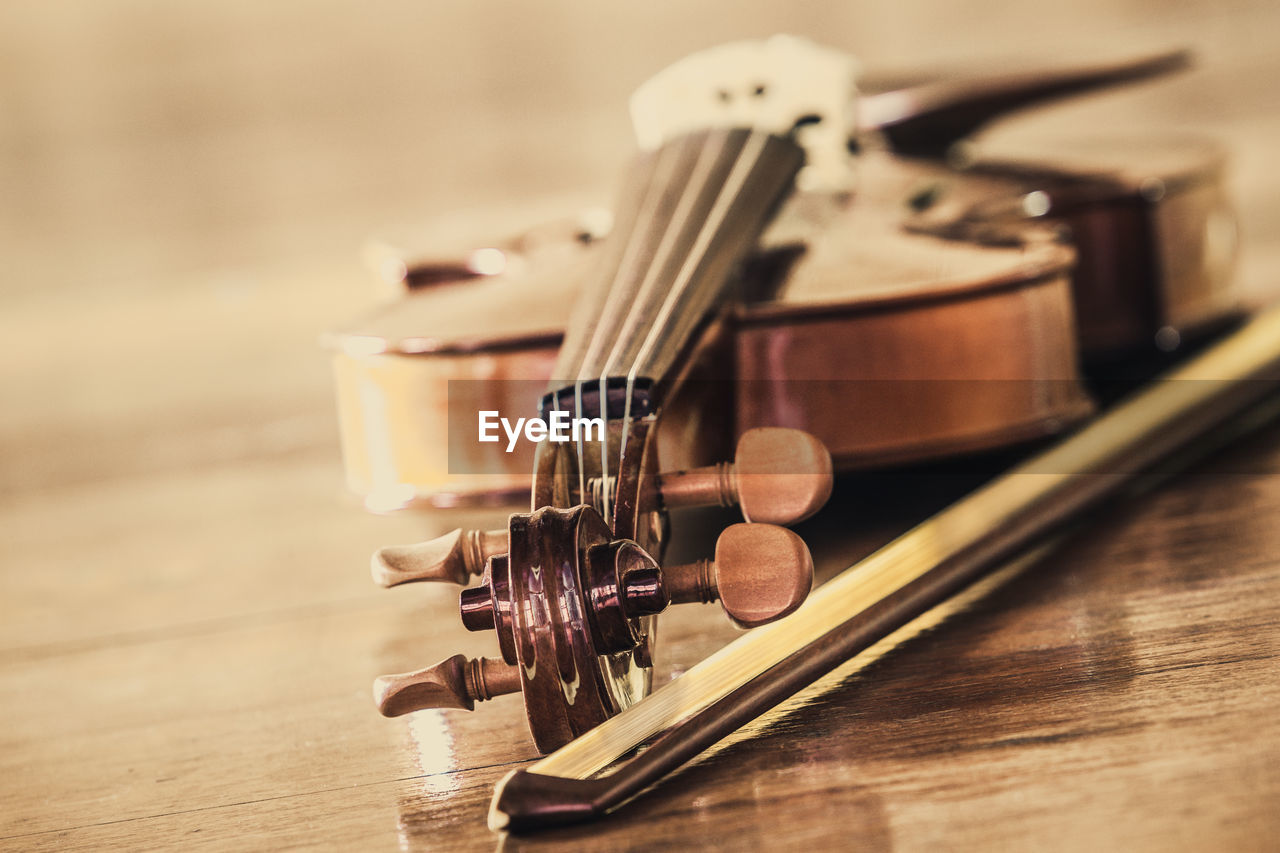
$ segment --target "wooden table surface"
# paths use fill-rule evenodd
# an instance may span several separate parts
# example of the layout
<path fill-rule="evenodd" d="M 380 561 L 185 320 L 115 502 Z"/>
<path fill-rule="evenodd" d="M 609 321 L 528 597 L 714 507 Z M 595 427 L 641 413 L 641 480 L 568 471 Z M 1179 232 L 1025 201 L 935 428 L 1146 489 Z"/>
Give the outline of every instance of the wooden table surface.
<path fill-rule="evenodd" d="M 196 848 L 515 849 L 721 848 L 725 849 L 1280 849 L 1280 430 L 1252 435 L 1148 494 L 1111 508 L 1045 559 L 863 670 L 827 681 L 740 739 L 596 826 L 526 839 L 492 836 L 483 823 L 494 781 L 533 756 L 517 699 L 384 721 L 370 707 L 371 677 L 491 648 L 456 625 L 454 593 L 444 588 L 374 590 L 365 571 L 372 547 L 501 520 L 501 511 L 372 517 L 342 493 L 335 418 L 318 333 L 362 307 L 357 238 L 397 222 L 423 221 L 443 235 L 488 230 L 601 192 L 624 152 L 620 96 L 644 74 L 699 44 L 783 28 L 830 38 L 882 63 L 978 56 L 1050 28 L 1056 57 L 1071 59 L 1070 45 L 1199 44 L 1208 55 L 1203 74 L 1029 121 L 1037 132 L 1069 127 L 1215 131 L 1232 149 L 1246 244 L 1241 279 L 1255 301 L 1280 295 L 1280 208 L 1276 198 L 1276 11 L 1267 4 L 1186 4 L 1154 17 L 1143 4 L 1084 2 L 1079 22 L 1058 4 L 976 4 L 1001 26 L 957 21 L 942 4 L 886 13 L 769 7 L 726 27 L 692 13 L 668 32 L 639 10 L 608 15 L 563 1 L 492 24 L 461 4 L 386 3 L 375 15 L 338 2 L 308 17 L 301 4 L 98 4 L 9 4 L 0 14 L 9 125 L 3 132 L 5 286 L 0 305 L 0 694 L 0 849 Z M 965 489 L 963 479 L 912 473 L 844 483 L 832 506 L 806 529 L 825 577 Z M 664 622 L 661 677 L 696 661 L 735 635 L 715 609 L 689 607 Z M 411 99 L 420 87 L 441 111 L 462 91 L 452 126 Z M 441 61 L 467 60 L 470 44 L 497 58 L 440 76 Z M 522 99 L 522 90 L 573 77 L 558 99 Z M 685 527 L 694 532 L 724 519 L 702 516 Z"/>

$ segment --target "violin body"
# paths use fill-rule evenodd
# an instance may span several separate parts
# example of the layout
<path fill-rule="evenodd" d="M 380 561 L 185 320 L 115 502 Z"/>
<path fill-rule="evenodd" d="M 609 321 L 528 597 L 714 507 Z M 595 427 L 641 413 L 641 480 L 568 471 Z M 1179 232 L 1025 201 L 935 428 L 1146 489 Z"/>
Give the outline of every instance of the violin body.
<path fill-rule="evenodd" d="M 997 448 L 1050 436 L 1088 416 L 1093 407 L 1080 381 L 1081 365 L 1205 335 L 1240 313 L 1233 287 L 1234 223 L 1222 182 L 1224 156 L 1218 147 L 1201 140 L 1119 143 L 1056 140 L 1042 151 L 975 160 L 962 170 L 879 151 L 863 156 L 857 201 L 831 207 L 820 230 L 799 238 L 786 210 L 741 271 L 740 290 L 755 296 L 732 305 L 693 371 L 697 377 L 665 418 L 660 456 L 669 466 L 690 467 L 723 457 L 740 435 L 757 426 L 787 426 L 808 430 L 826 443 L 839 470 L 858 470 Z M 480 275 L 461 262 L 407 263 L 403 292 L 356 325 L 330 336 L 349 485 L 373 510 L 508 502 L 522 498 L 531 483 L 532 447 L 522 443 L 514 451 L 473 441 L 478 410 L 520 411 L 549 379 L 583 278 L 603 238 L 567 220 L 501 245 L 502 272 Z"/>

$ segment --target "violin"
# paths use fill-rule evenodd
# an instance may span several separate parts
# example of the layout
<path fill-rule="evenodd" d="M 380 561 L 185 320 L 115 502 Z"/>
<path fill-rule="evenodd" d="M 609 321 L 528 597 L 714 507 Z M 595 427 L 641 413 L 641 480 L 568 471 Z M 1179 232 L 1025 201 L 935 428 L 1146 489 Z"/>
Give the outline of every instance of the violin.
<path fill-rule="evenodd" d="M 522 693 L 534 743 L 542 753 L 555 750 L 631 706 L 650 692 L 656 617 L 672 603 L 719 601 L 735 624 L 754 628 L 800 608 L 812 585 L 812 560 L 789 526 L 821 509 L 836 473 L 934 460 L 1041 441 L 1083 423 L 1095 410 L 1081 366 L 1149 348 L 1173 350 L 1232 321 L 1240 312 L 1231 284 L 1235 229 L 1222 184 L 1223 154 L 1208 143 L 1068 144 L 1000 159 L 964 145 L 974 131 L 1013 108 L 1181 67 L 1182 54 L 1092 69 L 935 83 L 858 96 L 850 58 L 797 39 L 777 37 L 713 49 L 681 61 L 641 87 L 631 102 L 641 148 L 612 215 L 546 226 L 450 260 L 393 264 L 405 292 L 331 340 L 349 483 L 371 509 L 499 503 L 528 494 L 531 511 L 511 515 L 504 531 L 457 530 L 431 542 L 380 549 L 371 562 L 378 584 L 436 581 L 458 583 L 464 627 L 495 632 L 499 657 L 471 659 L 458 655 L 430 668 L 377 680 L 374 699 L 387 716 L 440 707 L 467 708 L 500 694 Z M 671 509 L 715 504 L 739 506 L 745 520 L 721 533 L 712 559 L 674 567 L 663 562 Z M 510 414 L 526 427 L 521 435 L 484 435 L 485 417 Z M 560 439 L 558 424 L 582 424 Z"/>

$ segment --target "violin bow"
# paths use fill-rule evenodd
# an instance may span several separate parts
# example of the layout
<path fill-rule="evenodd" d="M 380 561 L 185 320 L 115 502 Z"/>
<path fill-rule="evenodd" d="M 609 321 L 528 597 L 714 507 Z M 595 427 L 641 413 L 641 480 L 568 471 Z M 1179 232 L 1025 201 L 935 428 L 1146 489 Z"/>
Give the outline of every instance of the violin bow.
<path fill-rule="evenodd" d="M 586 821 L 610 812 L 754 719 L 1010 561 L 1031 556 L 1030 550 L 1084 512 L 1133 483 L 1136 478 L 1216 428 L 1244 415 L 1280 386 L 1280 305 L 1261 314 L 1183 366 L 1149 384 L 1075 434 L 1010 470 L 825 583 L 791 616 L 749 632 L 638 703 L 528 767 L 508 774 L 497 786 L 489 814 L 490 829 L 517 832 Z M 602 771 L 656 735 L 662 735 L 637 756 L 606 773 Z"/>

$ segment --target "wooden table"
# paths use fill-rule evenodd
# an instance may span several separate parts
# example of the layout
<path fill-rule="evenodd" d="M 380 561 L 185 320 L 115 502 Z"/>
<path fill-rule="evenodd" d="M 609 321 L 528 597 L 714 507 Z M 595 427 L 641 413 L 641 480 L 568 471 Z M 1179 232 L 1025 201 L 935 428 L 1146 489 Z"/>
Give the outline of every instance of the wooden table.
<path fill-rule="evenodd" d="M 64 117 L 114 96 L 105 85 L 59 102 L 32 45 L 69 22 L 51 11 L 5 21 L 15 69 L 8 86 L 54 117 L 31 139 L 55 139 L 100 157 L 9 145 L 21 163 L 59 164 L 59 197 L 36 169 L 14 170 L 40 204 L 69 199 L 83 219 L 61 219 L 35 202 L 3 240 L 19 276 L 3 300 L 0 432 L 0 848 L 13 849 L 189 848 L 522 849 L 712 848 L 821 849 L 1277 849 L 1280 838 L 1280 437 L 1275 429 L 1246 439 L 1151 493 L 1110 509 L 1047 558 L 863 670 L 821 684 L 745 736 L 597 826 L 527 839 L 499 839 L 483 827 L 493 782 L 533 756 L 517 699 L 498 699 L 473 712 L 426 712 L 389 722 L 373 713 L 368 688 L 373 675 L 425 665 L 454 652 L 493 653 L 483 637 L 462 632 L 449 589 L 374 590 L 364 570 L 372 547 L 500 521 L 501 512 L 375 517 L 344 496 L 327 370 L 314 338 L 363 303 L 353 274 L 354 245 L 334 238 L 408 214 L 425 184 L 392 199 L 390 214 L 375 205 L 421 150 L 459 155 L 459 174 L 473 180 L 498 143 L 467 157 L 468 139 L 487 127 L 464 109 L 460 136 L 447 145 L 422 115 L 388 159 L 365 137 L 324 138 L 372 169 L 369 194 L 350 184 L 323 198 L 294 190 L 333 171 L 319 161 L 266 189 L 243 209 L 217 195 L 218 181 L 193 188 L 230 219 L 171 216 L 116 186 L 112 164 L 175 166 L 157 140 L 174 139 L 205 166 L 212 154 L 279 166 L 283 156 L 271 136 L 239 135 L 234 104 L 197 85 L 207 111 L 227 108 L 204 153 L 179 115 L 104 135 Z M 1138 95 L 1039 122 L 1039 129 L 1133 117 L 1220 131 L 1238 156 L 1234 184 L 1246 217 L 1245 286 L 1260 300 L 1280 291 L 1280 218 L 1275 201 L 1275 97 L 1259 88 L 1280 69 L 1272 46 L 1277 14 L 1262 4 L 1218 17 L 1210 6 L 1150 24 L 1167 43 L 1205 32 L 1217 66 L 1149 102 Z M 964 480 L 903 474 L 844 484 L 827 513 L 807 527 L 825 577 L 964 489 Z M 577 159 L 545 157 L 563 126 L 612 142 L 619 128 L 598 118 L 633 81 L 621 74 L 580 87 L 562 110 L 521 118 L 532 166 L 510 163 L 480 186 L 477 204 L 516 190 L 502 221 L 515 223 Z M 691 607 L 664 622 L 661 678 L 699 659 L 735 635 L 715 609 Z M 255 4 L 238 5 L 239 23 L 165 31 L 166 44 L 234 45 Z M 950 23 L 918 14 L 925 40 L 889 40 L 917 59 L 947 40 Z M 217 62 L 182 67 L 186 86 L 199 68 L 256 68 L 254 55 L 219 50 Z M 92 83 L 101 54 L 74 51 L 58 72 Z M 342 45 L 347 17 L 321 14 L 306 36 Z M 871 16 L 860 37 L 873 53 L 900 25 Z M 480 211 L 441 227 L 487 234 L 490 217 Z M 586 63 L 613 43 L 590 42 L 589 20 L 578 35 Z M 628 75 L 659 42 L 656 35 L 626 53 Z M 443 176 L 435 198 L 456 204 L 466 193 Z M 608 172 L 612 155 L 589 160 L 587 185 Z M 227 254 L 256 240 L 271 250 L 248 260 Z M 1104 34 L 1126 14 L 1112 10 L 1091 24 Z M 976 28 L 977 51 L 1009 36 Z M 389 102 L 358 121 L 363 128 L 391 115 Z M 519 92 L 491 96 L 519 117 Z M 301 113 L 279 126 L 311 138 Z M 133 32 L 149 19 L 137 10 L 116 33 Z M 566 25 L 582 11 L 561 3 L 556 20 Z M 777 28 L 776 15 L 758 13 L 750 26 Z M 708 541 L 691 531 L 682 547 L 693 552 Z M 394 20 L 370 31 L 403 39 Z M 121 36 L 121 57 L 146 45 Z M 41 262 L 66 257 L 45 282 Z M 703 516 L 686 528 L 712 527 L 724 517 Z M 372 36 L 362 57 L 385 56 Z M 823 30 L 816 12 L 797 29 Z M 1027 33 L 1035 10 L 1017 13 Z M 454 25 L 471 13 L 441 12 Z"/>
<path fill-rule="evenodd" d="M 4 847 L 27 849 L 175 846 L 481 849 L 496 844 L 483 822 L 494 781 L 532 756 L 518 700 L 495 700 L 474 712 L 425 712 L 392 721 L 377 717 L 367 696 L 370 676 L 484 646 L 456 627 L 454 596 L 439 588 L 372 592 L 362 570 L 367 542 L 426 534 L 470 518 L 415 521 L 371 518 L 334 499 L 332 454 L 283 450 L 244 460 L 63 488 L 4 505 L 5 611 L 0 703 L 4 710 Z M 599 826 L 504 842 L 511 850 L 565 843 L 577 850 L 639 846 L 928 848 L 1267 849 L 1280 833 L 1280 664 L 1280 436 L 1273 431 L 1250 438 L 1140 500 L 1115 508 L 1044 560 L 861 672 L 825 683 L 767 720 L 761 730 L 686 771 Z M 845 485 L 826 517 L 808 528 L 826 574 L 865 551 L 870 539 L 962 490 L 965 481 L 904 475 Z M 668 663 L 693 663 L 732 635 L 715 608 L 692 607 L 666 619 L 661 654 Z M 847 519 L 877 532 L 855 541 L 829 531 Z"/>

